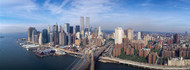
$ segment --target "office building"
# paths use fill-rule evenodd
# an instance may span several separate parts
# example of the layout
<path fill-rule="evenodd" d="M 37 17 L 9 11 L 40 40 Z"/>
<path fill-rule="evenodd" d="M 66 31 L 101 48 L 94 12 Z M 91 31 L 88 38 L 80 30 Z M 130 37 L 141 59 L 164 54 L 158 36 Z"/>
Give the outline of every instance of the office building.
<path fill-rule="evenodd" d="M 80 30 L 82 31 L 84 28 L 84 17 L 82 15 L 80 18 Z"/>
<path fill-rule="evenodd" d="M 48 35 L 51 31 L 51 28 L 49 24 L 48 27 Z"/>
<path fill-rule="evenodd" d="M 59 32 L 59 45 L 65 46 L 63 45 L 65 45 L 64 40 L 65 40 L 65 36 L 64 32 Z"/>
<path fill-rule="evenodd" d="M 99 25 L 98 36 L 101 36 L 102 35 L 101 28 Z"/>
<path fill-rule="evenodd" d="M 95 28 L 94 33 L 94 34 L 96 38 L 98 33 L 97 32 L 97 28 Z"/>
<path fill-rule="evenodd" d="M 37 32 L 38 31 L 34 30 L 32 32 L 32 43 L 35 43 L 36 40 L 34 39 L 36 39 L 35 36 L 36 34 L 37 36 Z"/>
<path fill-rule="evenodd" d="M 53 34 L 54 33 L 50 32 L 49 37 L 49 42 L 52 43 L 53 41 Z"/>
<path fill-rule="evenodd" d="M 73 34 L 73 26 L 70 26 L 70 27 L 69 31 L 70 29 L 69 33 L 72 34 Z"/>
<path fill-rule="evenodd" d="M 43 45 L 42 38 L 42 33 L 40 33 L 39 36 L 39 45 Z"/>
<path fill-rule="evenodd" d="M 47 29 L 43 29 L 42 32 L 42 42 L 43 44 L 48 43 L 48 30 Z"/>
<path fill-rule="evenodd" d="M 33 27 L 29 27 L 28 30 L 28 42 L 32 42 L 32 31 L 36 29 Z"/>
<path fill-rule="evenodd" d="M 75 30 L 76 34 L 78 32 L 80 32 L 80 26 L 78 25 L 77 24 Z"/>
<path fill-rule="evenodd" d="M 86 17 L 86 24 L 87 32 L 91 31 L 90 30 L 90 18 L 88 17 Z"/>
<path fill-rule="evenodd" d="M 59 25 L 58 33 L 59 32 L 63 32 L 63 29 L 61 25 Z"/>
<path fill-rule="evenodd" d="M 70 24 L 69 23 L 65 23 L 65 32 L 66 34 L 70 33 Z"/>

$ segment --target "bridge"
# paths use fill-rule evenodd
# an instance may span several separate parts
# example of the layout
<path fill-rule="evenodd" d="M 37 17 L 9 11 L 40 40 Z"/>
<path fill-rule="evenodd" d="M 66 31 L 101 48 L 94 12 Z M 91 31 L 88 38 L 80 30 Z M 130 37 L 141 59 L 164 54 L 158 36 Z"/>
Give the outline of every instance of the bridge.
<path fill-rule="evenodd" d="M 98 58 L 105 50 L 107 48 L 113 43 L 111 41 L 109 42 L 104 46 L 99 48 L 98 50 L 94 52 L 91 50 L 86 50 L 84 55 L 82 57 L 71 70 L 85 70 L 89 68 L 90 65 L 90 69 L 93 70 L 94 70 L 94 60 L 95 62 Z"/>

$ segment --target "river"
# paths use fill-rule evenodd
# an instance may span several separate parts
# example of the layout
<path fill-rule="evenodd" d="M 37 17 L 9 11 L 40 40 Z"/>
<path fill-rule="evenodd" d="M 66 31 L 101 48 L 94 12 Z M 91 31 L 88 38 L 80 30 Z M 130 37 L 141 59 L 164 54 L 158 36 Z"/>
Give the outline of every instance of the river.
<path fill-rule="evenodd" d="M 27 34 L 25 33 L 13 33 L 9 34 L 1 34 L 5 37 L 4 38 L 0 38 L 0 70 L 66 70 L 73 62 L 73 61 L 78 60 L 80 59 L 76 59 L 78 58 L 69 55 L 61 56 L 50 56 L 42 58 L 39 57 L 35 55 L 32 51 L 28 51 L 25 49 L 19 46 L 16 41 L 19 38 L 27 38 Z M 138 68 L 130 67 L 125 65 L 115 64 L 106 63 L 96 62 L 96 65 L 95 70 L 138 70 Z"/>

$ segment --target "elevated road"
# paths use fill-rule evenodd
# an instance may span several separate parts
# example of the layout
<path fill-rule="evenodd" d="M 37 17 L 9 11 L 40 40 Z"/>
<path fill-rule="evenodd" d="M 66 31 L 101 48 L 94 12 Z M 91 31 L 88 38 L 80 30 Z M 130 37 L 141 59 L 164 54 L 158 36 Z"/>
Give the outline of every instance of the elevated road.
<path fill-rule="evenodd" d="M 85 55 L 83 56 L 88 58 L 85 58 L 78 64 L 74 66 L 71 70 L 84 70 L 88 69 L 89 65 L 90 67 L 91 61 L 90 62 L 89 57 L 92 57 L 89 55 Z M 94 52 L 94 56 L 91 58 L 94 58 L 96 62 L 97 59 L 105 50 L 107 48 L 112 44 L 111 40 L 110 42 L 108 42 L 105 46 L 101 47 L 96 51 Z"/>

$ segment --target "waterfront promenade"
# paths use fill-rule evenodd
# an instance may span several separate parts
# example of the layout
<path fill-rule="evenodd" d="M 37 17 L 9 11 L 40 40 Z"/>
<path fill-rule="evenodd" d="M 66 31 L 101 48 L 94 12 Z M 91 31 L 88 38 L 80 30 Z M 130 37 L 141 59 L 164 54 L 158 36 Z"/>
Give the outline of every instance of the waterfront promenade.
<path fill-rule="evenodd" d="M 53 47 L 49 47 L 51 48 L 63 51 L 67 53 L 75 54 L 80 55 L 84 54 L 81 52 L 74 52 L 67 50 L 66 50 L 59 48 Z"/>
<path fill-rule="evenodd" d="M 117 58 L 105 57 L 99 57 L 100 60 L 99 61 L 103 62 L 116 63 L 130 65 L 136 67 L 148 69 L 153 69 L 166 70 L 190 70 L 190 66 L 185 67 L 181 67 L 167 66 L 159 65 L 155 65 L 144 63 L 137 62 L 128 60 L 121 59 Z"/>

